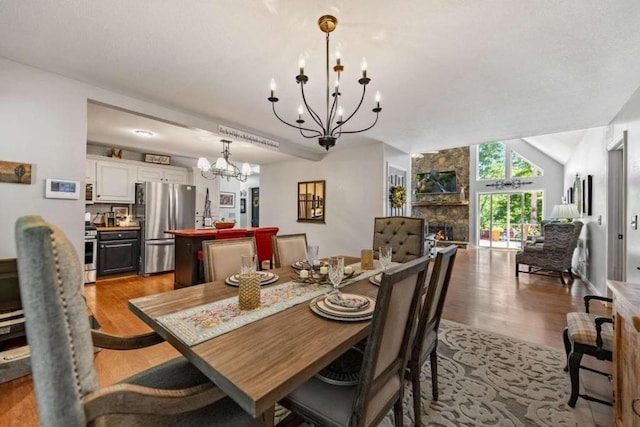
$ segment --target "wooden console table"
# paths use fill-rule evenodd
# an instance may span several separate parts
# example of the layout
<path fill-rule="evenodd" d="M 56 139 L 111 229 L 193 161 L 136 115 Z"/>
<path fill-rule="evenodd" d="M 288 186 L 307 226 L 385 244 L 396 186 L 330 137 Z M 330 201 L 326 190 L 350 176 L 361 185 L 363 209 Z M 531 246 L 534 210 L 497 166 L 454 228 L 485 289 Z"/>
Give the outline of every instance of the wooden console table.
<path fill-rule="evenodd" d="M 614 338 L 613 371 L 614 403 L 614 425 L 618 427 L 640 427 L 640 372 L 638 368 L 640 364 L 640 284 L 633 284 L 624 282 L 608 281 L 608 288 L 613 292 Z"/>

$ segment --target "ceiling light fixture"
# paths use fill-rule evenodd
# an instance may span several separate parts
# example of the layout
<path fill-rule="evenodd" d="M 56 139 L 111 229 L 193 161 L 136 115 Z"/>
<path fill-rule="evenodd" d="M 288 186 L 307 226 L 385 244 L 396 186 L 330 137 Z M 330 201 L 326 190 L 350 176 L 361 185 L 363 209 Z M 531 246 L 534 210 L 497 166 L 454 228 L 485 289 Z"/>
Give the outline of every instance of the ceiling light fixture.
<path fill-rule="evenodd" d="M 369 130 L 377 123 L 379 114 L 382 109 L 380 105 L 380 93 L 376 93 L 375 100 L 376 104 L 372 111 L 376 114 L 374 122 L 368 127 L 360 130 L 350 131 L 343 130 L 342 127 L 357 113 L 365 97 L 366 87 L 370 80 L 367 76 L 367 64 L 364 57 L 361 63 L 362 76 L 358 81 L 363 87 L 361 99 L 354 111 L 345 119 L 345 114 L 339 102 L 341 94 L 339 90 L 341 73 L 345 69 L 341 62 L 339 51 L 335 53 L 336 64 L 332 67 L 337 76 L 332 93 L 330 86 L 330 70 L 329 59 L 330 33 L 335 30 L 338 22 L 334 16 L 324 15 L 318 19 L 318 25 L 321 31 L 326 33 L 326 117 L 324 122 L 319 114 L 312 109 L 307 102 L 303 86 L 310 80 L 304 73 L 304 59 L 301 55 L 299 62 L 300 72 L 295 78 L 300 87 L 303 104 L 299 105 L 298 112 L 297 126 L 282 119 L 275 110 L 275 104 L 279 99 L 274 95 L 276 87 L 275 79 L 271 79 L 270 94 L 268 99 L 271 103 L 274 114 L 281 122 L 288 126 L 299 129 L 301 135 L 306 138 L 318 138 L 319 144 L 327 150 L 335 145 L 336 141 L 341 135 L 362 132 Z M 304 120 L 303 116 L 305 108 L 315 123 L 319 126 L 320 130 L 303 127 Z M 329 102 L 332 95 L 333 101 Z"/>
<path fill-rule="evenodd" d="M 528 181 L 523 181 L 517 178 L 516 179 L 510 180 L 501 179 L 496 181 L 495 183 L 490 184 L 486 184 L 486 186 L 494 187 L 497 189 L 504 189 L 505 187 L 509 187 L 515 189 L 519 188 L 523 185 L 531 184 L 534 182 Z"/>
<path fill-rule="evenodd" d="M 217 159 L 217 161 L 212 166 L 206 158 L 202 157 L 198 159 L 197 166 L 204 178 L 212 180 L 218 177 L 225 178 L 229 181 L 232 177 L 242 182 L 246 182 L 248 177 L 252 172 L 250 165 L 247 163 L 243 163 L 242 169 L 239 168 L 229 160 L 230 154 L 229 147 L 232 141 L 223 139 L 221 141 L 223 145 L 222 157 Z"/>
<path fill-rule="evenodd" d="M 155 135 L 151 132 L 146 130 L 135 130 L 134 133 L 139 136 L 142 137 L 151 137 Z"/>

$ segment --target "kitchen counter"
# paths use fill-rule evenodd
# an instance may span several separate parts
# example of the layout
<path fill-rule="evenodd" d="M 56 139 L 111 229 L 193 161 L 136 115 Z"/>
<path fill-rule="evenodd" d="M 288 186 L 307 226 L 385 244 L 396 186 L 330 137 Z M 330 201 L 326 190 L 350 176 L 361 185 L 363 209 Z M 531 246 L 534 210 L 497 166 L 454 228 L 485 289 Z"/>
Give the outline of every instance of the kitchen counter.
<path fill-rule="evenodd" d="M 165 230 L 165 233 L 183 237 L 197 237 L 216 236 L 220 230 L 215 228 L 202 228 L 198 229 L 193 229 L 171 230 Z M 245 231 L 248 235 L 252 235 L 256 228 L 233 228 L 225 230 L 232 230 Z"/>
<path fill-rule="evenodd" d="M 97 226 L 97 231 L 119 231 L 136 230 L 140 230 L 140 226 L 117 226 L 113 227 L 101 226 Z"/>

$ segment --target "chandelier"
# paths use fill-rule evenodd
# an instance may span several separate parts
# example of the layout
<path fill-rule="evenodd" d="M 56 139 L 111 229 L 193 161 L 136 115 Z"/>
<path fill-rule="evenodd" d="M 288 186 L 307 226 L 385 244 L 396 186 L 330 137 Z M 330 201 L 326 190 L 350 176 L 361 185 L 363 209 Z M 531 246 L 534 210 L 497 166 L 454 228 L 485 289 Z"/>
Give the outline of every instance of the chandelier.
<path fill-rule="evenodd" d="M 332 69 L 337 75 L 333 90 L 330 87 L 330 73 L 329 56 L 330 34 L 337 27 L 337 18 L 330 15 L 324 15 L 318 19 L 318 25 L 321 31 L 326 33 L 326 114 L 324 119 L 308 105 L 305 94 L 304 86 L 309 80 L 308 76 L 304 74 L 304 58 L 300 58 L 299 64 L 300 68 L 296 80 L 300 87 L 303 104 L 299 105 L 297 125 L 285 121 L 278 115 L 275 109 L 275 104 L 279 99 L 274 95 L 276 87 L 275 80 L 271 80 L 269 101 L 271 102 L 274 115 L 285 125 L 298 129 L 304 138 L 318 138 L 320 146 L 324 147 L 327 151 L 334 146 L 338 138 L 342 135 L 363 132 L 369 130 L 377 123 L 379 112 L 382 110 L 380 106 L 380 95 L 377 91 L 375 98 L 375 106 L 372 110 L 375 114 L 375 119 L 371 125 L 363 129 L 349 131 L 343 130 L 343 126 L 355 115 L 360 108 L 365 97 L 366 87 L 370 80 L 367 76 L 367 64 L 364 57 L 361 64 L 362 76 L 358 81 L 362 86 L 362 95 L 358 104 L 354 111 L 346 118 L 339 100 L 341 94 L 339 90 L 341 73 L 345 69 L 341 63 L 339 51 L 335 55 L 336 62 Z M 301 126 L 305 123 L 303 116 L 305 109 L 320 129 L 313 129 Z"/>
<path fill-rule="evenodd" d="M 523 181 L 517 178 L 516 179 L 510 180 L 501 179 L 496 181 L 495 183 L 490 184 L 486 184 L 486 186 L 494 187 L 497 189 L 504 189 L 505 187 L 509 187 L 513 189 L 517 189 L 524 185 L 532 184 L 534 182 L 528 181 Z"/>
<path fill-rule="evenodd" d="M 199 158 L 197 164 L 197 168 L 201 170 L 201 173 L 204 178 L 212 180 L 218 177 L 225 178 L 229 181 L 232 177 L 242 182 L 246 182 L 248 177 L 251 173 L 251 169 L 248 163 L 243 163 L 242 170 L 229 160 L 230 152 L 229 147 L 232 141 L 223 139 L 221 141 L 223 145 L 222 157 L 217 159 L 217 161 L 213 165 L 204 157 Z"/>

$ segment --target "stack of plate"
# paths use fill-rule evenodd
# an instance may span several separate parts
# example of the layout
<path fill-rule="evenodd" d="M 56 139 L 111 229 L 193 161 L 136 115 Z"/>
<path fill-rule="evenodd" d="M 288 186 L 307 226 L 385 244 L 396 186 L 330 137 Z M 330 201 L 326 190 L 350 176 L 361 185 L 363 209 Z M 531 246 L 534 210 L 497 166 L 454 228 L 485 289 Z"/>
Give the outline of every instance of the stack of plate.
<path fill-rule="evenodd" d="M 370 283 L 371 283 L 379 287 L 382 279 L 382 273 L 379 273 L 369 278 Z"/>
<path fill-rule="evenodd" d="M 375 299 L 366 296 L 342 293 L 339 297 L 337 292 L 317 297 L 310 302 L 310 307 L 313 312 L 319 315 L 333 320 L 348 321 L 359 321 L 368 320 L 372 318 L 375 307 Z"/>
<path fill-rule="evenodd" d="M 312 269 L 310 264 L 307 260 L 303 260 L 301 261 L 297 261 L 292 264 L 292 268 L 296 269 L 297 270 L 305 269 L 309 270 Z"/>
<path fill-rule="evenodd" d="M 260 285 L 262 286 L 274 283 L 279 280 L 279 276 L 273 273 L 264 271 L 255 272 L 260 275 Z M 236 274 L 229 277 L 225 280 L 225 283 L 232 286 L 239 286 L 239 274 Z"/>

